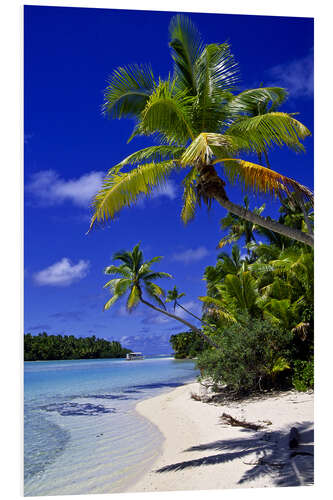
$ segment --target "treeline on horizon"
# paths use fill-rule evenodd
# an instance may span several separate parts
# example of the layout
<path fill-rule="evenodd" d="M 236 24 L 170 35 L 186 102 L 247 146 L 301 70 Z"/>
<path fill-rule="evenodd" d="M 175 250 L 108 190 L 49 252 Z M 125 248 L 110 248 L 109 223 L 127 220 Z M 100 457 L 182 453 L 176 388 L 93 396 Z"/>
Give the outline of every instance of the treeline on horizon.
<path fill-rule="evenodd" d="M 122 347 L 119 341 L 108 341 L 104 339 L 99 339 L 94 336 L 88 337 L 81 337 L 77 338 L 72 335 L 48 335 L 45 331 L 34 336 L 29 333 L 24 335 L 24 361 L 60 360 L 77 359 L 110 358 L 125 358 L 127 353 L 133 352 L 130 350 Z"/>

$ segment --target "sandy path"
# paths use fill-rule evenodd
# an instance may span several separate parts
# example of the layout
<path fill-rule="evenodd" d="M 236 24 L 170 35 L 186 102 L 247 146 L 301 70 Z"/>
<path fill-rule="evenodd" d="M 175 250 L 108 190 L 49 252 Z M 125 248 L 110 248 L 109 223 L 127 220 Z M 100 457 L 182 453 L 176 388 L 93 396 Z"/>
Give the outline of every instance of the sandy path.
<path fill-rule="evenodd" d="M 153 465 L 151 470 L 135 484 L 130 487 L 128 491 L 158 491 L 214 489 L 304 485 L 313 483 L 313 457 L 309 453 L 313 454 L 313 394 L 290 391 L 281 395 L 268 397 L 250 401 L 230 403 L 226 406 L 217 406 L 190 399 L 191 392 L 200 392 L 199 384 L 193 383 L 178 388 L 168 393 L 138 403 L 136 410 L 156 425 L 165 437 L 161 455 Z M 256 431 L 221 424 L 219 417 L 224 411 L 236 418 L 256 423 L 272 422 L 262 430 Z M 301 432 L 301 444 L 296 450 L 289 450 L 289 431 L 292 426 L 296 426 Z M 292 451 L 306 453 L 290 458 Z"/>

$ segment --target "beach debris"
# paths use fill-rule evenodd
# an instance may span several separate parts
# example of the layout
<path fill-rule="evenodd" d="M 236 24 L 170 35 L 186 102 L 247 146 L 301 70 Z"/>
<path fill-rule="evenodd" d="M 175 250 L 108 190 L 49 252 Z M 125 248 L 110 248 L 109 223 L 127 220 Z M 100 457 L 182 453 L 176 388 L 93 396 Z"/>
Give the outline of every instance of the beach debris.
<path fill-rule="evenodd" d="M 237 426 L 247 428 L 252 430 L 257 431 L 264 428 L 264 426 L 262 425 L 251 423 L 244 420 L 239 420 L 224 412 L 220 418 L 222 422 L 228 424 L 232 426 Z"/>
<path fill-rule="evenodd" d="M 268 426 L 273 424 L 272 423 L 270 420 L 262 420 L 262 424 L 263 423 Z"/>
<path fill-rule="evenodd" d="M 290 431 L 289 438 L 289 448 L 291 448 L 292 449 L 297 447 L 299 443 L 299 433 L 296 427 L 292 427 Z"/>
<path fill-rule="evenodd" d="M 191 399 L 192 399 L 196 401 L 201 401 L 202 399 L 200 395 L 196 393 L 192 392 L 191 393 L 190 395 Z"/>

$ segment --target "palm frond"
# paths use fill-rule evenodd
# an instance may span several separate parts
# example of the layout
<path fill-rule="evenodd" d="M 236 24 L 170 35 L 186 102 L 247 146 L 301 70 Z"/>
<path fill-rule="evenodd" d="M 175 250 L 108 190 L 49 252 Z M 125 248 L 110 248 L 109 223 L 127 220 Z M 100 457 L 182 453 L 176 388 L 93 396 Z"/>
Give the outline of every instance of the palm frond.
<path fill-rule="evenodd" d="M 211 146 L 216 146 L 223 149 L 225 153 L 226 152 L 234 153 L 236 149 L 234 147 L 232 138 L 225 135 L 220 134 L 216 133 L 210 133 L 202 132 L 195 138 L 187 148 L 181 157 L 180 161 L 183 166 L 189 165 L 193 165 L 195 162 L 200 161 L 203 163 L 208 164 L 210 163 L 214 155 Z"/>
<path fill-rule="evenodd" d="M 236 323 L 237 321 L 234 315 L 230 311 L 226 310 L 224 302 L 222 300 L 208 296 L 199 296 L 198 298 L 207 306 L 207 310 L 208 314 L 215 314 L 221 319 L 231 323 Z"/>
<path fill-rule="evenodd" d="M 132 279 L 123 278 L 118 281 L 114 288 L 114 293 L 117 295 L 121 296 L 125 294 L 128 289 L 129 289 L 132 283 Z"/>
<path fill-rule="evenodd" d="M 203 47 L 200 34 L 196 27 L 189 18 L 180 14 L 172 17 L 169 27 L 169 32 L 170 40 L 169 45 L 171 49 L 171 55 L 174 61 L 174 75 L 180 89 L 186 89 L 190 90 L 191 94 L 195 95 L 196 89 L 196 85 L 194 73 L 194 67 L 196 62 L 202 51 Z"/>
<path fill-rule="evenodd" d="M 115 288 L 119 281 L 120 281 L 124 278 L 114 278 L 110 280 L 102 287 L 105 288 L 109 288 L 114 291 Z"/>
<path fill-rule="evenodd" d="M 115 170 L 115 172 L 110 171 L 105 179 L 101 189 L 94 198 L 93 203 L 94 213 L 91 220 L 90 229 L 92 228 L 95 222 L 105 221 L 109 218 L 114 218 L 115 214 L 125 207 L 135 204 L 140 194 L 144 194 L 150 196 L 154 187 L 163 186 L 175 165 L 172 161 L 157 163 L 150 163 L 139 166 L 130 172 L 124 173 Z"/>
<path fill-rule="evenodd" d="M 140 291 L 139 289 L 135 284 L 132 288 L 127 300 L 126 307 L 128 311 L 132 311 L 139 303 L 140 299 Z"/>
<path fill-rule="evenodd" d="M 118 164 L 111 168 L 108 173 L 112 174 L 116 168 L 120 170 L 127 165 L 132 165 L 139 164 L 144 161 L 155 162 L 159 163 L 165 160 L 175 160 L 181 156 L 185 149 L 184 147 L 178 147 L 171 145 L 159 145 L 157 146 L 151 146 L 135 152 L 131 154 L 125 158 Z"/>
<path fill-rule="evenodd" d="M 146 105 L 147 101 L 153 90 L 155 85 L 154 78 L 150 65 L 139 65 L 135 64 L 124 67 L 120 67 L 113 72 L 109 79 L 109 84 L 106 88 L 104 94 L 104 99 L 103 112 L 113 118 L 120 118 L 126 116 L 131 116 L 138 117 Z"/>
<path fill-rule="evenodd" d="M 111 265 L 109 266 L 108 266 L 104 269 L 104 273 L 107 274 L 111 275 L 114 274 L 119 274 L 124 277 L 130 277 L 131 271 L 130 273 L 130 268 L 126 265 L 119 266 Z"/>
<path fill-rule="evenodd" d="M 254 152 L 259 153 L 263 153 L 274 144 L 280 147 L 286 145 L 293 150 L 297 152 L 304 151 L 304 147 L 300 141 L 311 135 L 309 130 L 300 122 L 294 118 L 290 114 L 279 112 L 272 112 L 252 117 L 245 117 L 240 119 L 230 126 L 226 133 L 229 136 L 237 136 L 248 142 L 248 147 Z"/>
<path fill-rule="evenodd" d="M 227 245 L 230 244 L 231 244 L 239 239 L 240 235 L 239 236 L 234 233 L 233 234 L 229 234 L 222 238 L 219 242 L 217 246 L 217 248 L 222 248 Z"/>
<path fill-rule="evenodd" d="M 266 167 L 250 162 L 239 159 L 227 158 L 223 160 L 218 159 L 215 163 L 224 161 L 224 172 L 231 183 L 239 182 L 246 190 L 250 188 L 255 192 L 268 193 L 273 196 L 277 197 L 290 196 L 292 191 L 296 191 L 302 196 L 305 201 L 309 201 L 313 205 L 313 195 L 310 190 L 296 181 Z"/>
<path fill-rule="evenodd" d="M 150 280 L 154 279 L 159 279 L 168 278 L 173 279 L 173 277 L 171 274 L 164 272 L 148 272 L 148 273 L 140 275 L 141 278 L 145 280 L 147 279 Z"/>
<path fill-rule="evenodd" d="M 117 295 L 113 295 L 105 304 L 103 310 L 105 311 L 109 309 L 109 308 L 121 297 Z"/>
<path fill-rule="evenodd" d="M 128 267 L 132 273 L 133 269 L 133 259 L 132 252 L 128 251 L 121 250 L 114 253 L 112 259 L 115 260 L 119 260 L 124 263 L 124 265 Z"/>
<path fill-rule="evenodd" d="M 231 52 L 231 48 L 229 43 L 226 42 L 221 44 L 210 44 L 206 45 L 200 56 L 197 60 L 195 69 L 197 84 L 197 88 L 198 94 L 212 96 L 216 91 L 220 92 L 215 96 L 219 97 L 221 91 L 232 91 L 239 82 L 239 66 Z"/>
<path fill-rule="evenodd" d="M 149 296 L 151 298 L 160 305 L 163 309 L 167 309 L 164 303 L 160 298 L 160 296 L 164 296 L 164 292 L 159 286 L 154 283 L 145 280 L 145 288 L 146 292 Z"/>
<path fill-rule="evenodd" d="M 237 117 L 242 114 L 253 116 L 260 115 L 264 113 L 273 111 L 284 102 L 287 96 L 287 93 L 285 89 L 277 87 L 262 87 L 260 88 L 246 90 L 232 97 L 225 106 L 227 113 L 232 117 Z"/>
<path fill-rule="evenodd" d="M 183 196 L 183 206 L 181 212 L 181 219 L 185 224 L 194 218 L 196 205 L 197 205 L 197 194 L 194 183 L 197 176 L 197 170 L 194 166 L 183 180 L 184 189 Z"/>
<path fill-rule="evenodd" d="M 206 45 L 196 62 L 195 69 L 195 77 L 198 101 L 195 107 L 195 121 L 197 129 L 205 131 L 215 131 L 220 129 L 220 124 L 226 119 L 225 106 L 232 95 L 230 92 L 238 82 L 239 78 L 239 70 L 233 56 L 230 51 L 230 47 L 228 43 Z"/>
<path fill-rule="evenodd" d="M 149 135 L 159 132 L 164 135 L 168 142 L 175 143 L 179 145 L 185 145 L 189 138 L 194 138 L 194 133 L 191 123 L 191 118 L 193 98 L 185 92 L 177 92 L 174 88 L 174 82 L 166 81 L 160 81 L 159 84 L 151 95 L 141 115 L 140 128 L 141 133 Z"/>

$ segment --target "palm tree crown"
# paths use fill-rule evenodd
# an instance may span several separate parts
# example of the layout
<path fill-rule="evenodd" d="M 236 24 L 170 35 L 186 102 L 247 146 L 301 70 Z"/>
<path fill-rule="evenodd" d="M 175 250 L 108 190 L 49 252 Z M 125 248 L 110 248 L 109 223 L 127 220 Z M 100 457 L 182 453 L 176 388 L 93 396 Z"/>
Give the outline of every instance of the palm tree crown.
<path fill-rule="evenodd" d="M 123 263 L 119 266 L 111 265 L 105 268 L 105 274 L 112 275 L 118 275 L 118 277 L 112 279 L 105 284 L 103 288 L 109 288 L 112 294 L 112 296 L 104 306 L 104 310 L 108 309 L 119 299 L 125 294 L 129 292 L 126 305 L 128 311 L 133 310 L 138 304 L 142 296 L 143 289 L 147 295 L 164 308 L 164 304 L 160 297 L 164 295 L 162 288 L 157 285 L 154 280 L 162 278 L 173 278 L 170 274 L 163 272 L 152 272 L 151 265 L 161 260 L 163 257 L 155 257 L 148 261 L 143 262 L 143 254 L 137 244 L 132 251 L 120 251 L 114 254 L 113 260 L 119 260 Z"/>
<path fill-rule="evenodd" d="M 155 186 L 164 185 L 173 170 L 188 170 L 182 182 L 184 190 L 181 217 L 185 223 L 194 217 L 196 207 L 202 200 L 210 205 L 212 198 L 229 210 L 248 216 L 245 210 L 230 202 L 225 191 L 225 179 L 232 184 L 237 182 L 246 188 L 288 198 L 295 191 L 301 200 L 313 202 L 312 193 L 296 181 L 261 165 L 241 159 L 240 154 L 254 153 L 260 158 L 264 155 L 266 159 L 268 150 L 273 145 L 286 146 L 297 152 L 305 151 L 301 141 L 310 134 L 309 130 L 291 114 L 277 111 L 288 95 L 284 89 L 276 87 L 257 88 L 235 93 L 240 71 L 228 43 L 204 44 L 198 31 L 189 18 L 178 14 L 171 21 L 169 29 L 171 54 L 174 65 L 173 75 L 164 80 L 155 78 L 150 65 L 135 65 L 119 68 L 114 71 L 105 92 L 104 113 L 114 118 L 131 117 L 135 119 L 135 126 L 129 141 L 138 135 L 153 136 L 158 144 L 133 153 L 109 170 L 102 187 L 95 197 L 93 204 L 94 213 L 90 225 L 112 218 L 125 206 L 133 205 L 141 194 L 149 196 Z M 296 236 L 311 245 L 311 236 L 295 230 L 279 228 L 291 237 Z M 220 166 L 224 181 L 217 172 L 216 166 Z M 264 223 L 265 219 L 257 214 L 257 219 Z"/>

